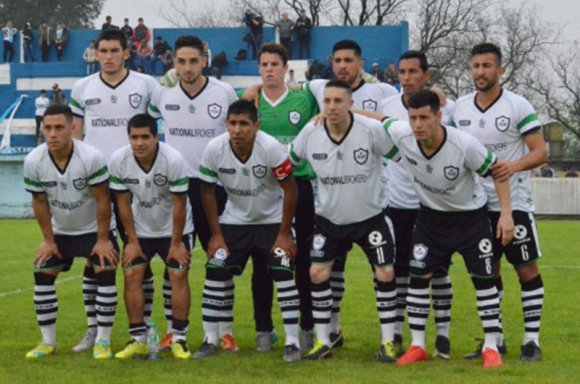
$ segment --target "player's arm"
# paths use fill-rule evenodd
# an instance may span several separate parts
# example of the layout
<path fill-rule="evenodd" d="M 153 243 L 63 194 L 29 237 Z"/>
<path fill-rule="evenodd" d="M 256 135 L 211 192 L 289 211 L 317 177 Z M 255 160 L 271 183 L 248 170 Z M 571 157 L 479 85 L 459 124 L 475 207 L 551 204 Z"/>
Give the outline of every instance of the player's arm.
<path fill-rule="evenodd" d="M 509 182 L 508 180 L 501 180 L 494 178 L 494 182 L 500 205 L 500 215 L 497 226 L 496 237 L 501 240 L 502 245 L 505 246 L 512 240 L 514 233 L 514 225 L 511 206 L 511 192 Z"/>
<path fill-rule="evenodd" d="M 52 214 L 51 214 L 47 193 L 33 193 L 32 202 L 32 206 L 34 214 L 42 233 L 44 239 L 37 250 L 34 262 L 36 266 L 40 266 L 49 258 L 54 255 L 60 259 L 61 255 L 55 241 L 53 229 L 51 223 Z"/>
<path fill-rule="evenodd" d="M 216 184 L 214 183 L 202 182 L 201 197 L 209 227 L 212 235 L 208 244 L 207 254 L 208 258 L 212 258 L 215 253 L 218 249 L 223 248 L 229 255 L 229 250 L 226 244 L 218 219 L 218 214 L 217 201 L 215 195 Z"/>
<path fill-rule="evenodd" d="M 187 203 L 187 193 L 172 193 L 173 213 L 172 237 L 167 259 L 173 259 L 177 261 L 180 266 L 189 267 L 191 255 L 187 250 L 182 240 L 186 221 Z"/>
<path fill-rule="evenodd" d="M 84 118 L 76 115 L 73 118 L 73 137 L 77 139 L 82 140 L 84 137 Z"/>
<path fill-rule="evenodd" d="M 278 235 L 272 249 L 275 249 L 279 247 L 283 249 L 289 257 L 294 257 L 296 253 L 296 246 L 291 233 L 291 228 L 298 196 L 298 190 L 292 174 L 285 179 L 278 182 L 284 192 L 282 218 Z"/>
<path fill-rule="evenodd" d="M 351 111 L 355 113 L 377 120 L 382 121 L 387 118 L 389 117 L 387 116 L 386 116 L 381 113 L 369 110 L 359 109 Z"/>
<path fill-rule="evenodd" d="M 145 258 L 139 243 L 134 223 L 131 205 L 131 193 L 128 191 L 115 191 L 114 195 L 116 202 L 119 216 L 127 237 L 127 244 L 124 246 L 122 260 L 123 269 L 127 267 L 138 258 Z"/>
<path fill-rule="evenodd" d="M 105 267 L 105 259 L 109 262 L 111 266 L 116 267 L 118 254 L 109 238 L 109 230 L 111 218 L 111 202 L 108 185 L 108 181 L 91 186 L 91 192 L 96 201 L 97 207 L 97 241 L 92 251 L 92 254 L 98 256 L 101 267 Z"/>
<path fill-rule="evenodd" d="M 545 143 L 541 129 L 539 129 L 524 135 L 524 141 L 530 151 L 522 158 L 514 161 L 500 160 L 492 167 L 493 177 L 502 180 L 507 180 L 514 174 L 518 172 L 532 169 L 537 167 L 546 162 L 547 158 L 547 152 Z"/>

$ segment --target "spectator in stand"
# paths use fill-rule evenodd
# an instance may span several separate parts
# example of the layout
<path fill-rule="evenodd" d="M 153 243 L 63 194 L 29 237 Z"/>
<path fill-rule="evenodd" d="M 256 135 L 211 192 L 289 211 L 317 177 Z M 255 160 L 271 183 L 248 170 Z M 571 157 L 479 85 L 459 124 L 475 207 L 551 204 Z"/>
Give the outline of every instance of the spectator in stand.
<path fill-rule="evenodd" d="M 32 52 L 32 47 L 33 33 L 30 22 L 27 22 L 24 27 L 22 31 L 23 46 L 24 52 L 24 62 L 36 62 Z"/>
<path fill-rule="evenodd" d="M 101 30 L 104 31 L 112 29 L 115 30 L 119 29 L 118 26 L 112 24 L 112 20 L 111 16 L 106 16 L 105 21 L 106 22 L 102 24 L 102 26 Z"/>
<path fill-rule="evenodd" d="M 44 113 L 46 109 L 49 105 L 51 101 L 47 98 L 46 90 L 40 90 L 40 94 L 35 100 L 35 110 L 36 132 L 35 136 L 36 140 L 36 145 L 39 145 L 41 141 L 41 137 L 40 130 L 42 123 Z"/>
<path fill-rule="evenodd" d="M 258 51 L 261 49 L 263 37 L 263 27 L 264 21 L 262 15 L 259 13 L 251 10 L 247 10 L 243 20 L 245 25 L 249 28 L 248 32 L 244 35 L 243 41 L 247 42 L 249 46 L 252 50 L 252 60 L 256 60 Z"/>
<path fill-rule="evenodd" d="M 8 20 L 5 27 L 2 29 L 4 49 L 3 52 L 3 59 L 4 63 L 13 61 L 14 53 L 14 48 L 13 44 L 14 40 L 14 36 L 18 33 L 17 29 L 13 27 L 13 22 L 10 20 Z"/>
<path fill-rule="evenodd" d="M 396 68 L 394 64 L 390 63 L 384 73 L 383 80 L 385 82 L 393 86 L 395 86 L 400 83 L 399 82 L 398 73 Z"/>
<path fill-rule="evenodd" d="M 55 42 L 57 57 L 57 61 L 62 61 L 62 57 L 64 53 L 64 48 L 68 40 L 68 29 L 61 20 L 57 25 L 55 32 Z"/>
<path fill-rule="evenodd" d="M 153 54 L 151 58 L 150 71 L 151 76 L 156 74 L 156 65 L 158 61 L 162 63 L 164 69 L 166 60 L 167 52 L 170 48 L 167 42 L 163 40 L 162 36 L 156 36 L 155 43 L 153 47 Z"/>
<path fill-rule="evenodd" d="M 372 64 L 371 72 L 370 75 L 374 76 L 377 80 L 378 81 L 383 82 L 384 80 L 383 73 L 381 72 L 379 64 L 375 62 L 375 63 Z"/>
<path fill-rule="evenodd" d="M 549 162 L 547 162 L 543 164 L 541 168 L 541 177 L 548 178 L 552 178 L 556 177 L 556 174 L 554 170 L 551 166 Z"/>
<path fill-rule="evenodd" d="M 137 55 L 135 61 L 135 65 L 140 72 L 145 73 L 149 73 L 151 60 L 153 55 L 153 49 L 149 44 L 148 40 L 142 40 L 137 49 Z"/>
<path fill-rule="evenodd" d="M 42 22 L 39 28 L 39 43 L 41 50 L 41 54 L 42 62 L 47 62 L 50 52 L 50 48 L 54 42 L 54 31 L 46 22 Z"/>
<path fill-rule="evenodd" d="M 67 100 L 66 96 L 62 90 L 59 87 L 58 83 L 54 83 L 52 86 L 52 93 L 50 103 L 50 105 L 67 105 Z"/>
<path fill-rule="evenodd" d="M 296 21 L 294 28 L 297 33 L 298 46 L 300 59 L 309 59 L 311 55 L 310 50 L 311 35 L 312 23 L 311 19 L 306 16 L 306 12 L 303 8 L 300 12 L 300 17 Z"/>
<path fill-rule="evenodd" d="M 575 167 L 571 167 L 565 174 L 564 177 L 569 178 L 575 178 L 580 177 L 574 168 Z"/>
<path fill-rule="evenodd" d="M 321 77 L 322 79 L 331 80 L 335 78 L 334 74 L 332 70 L 333 60 L 333 56 L 331 55 L 326 56 L 327 63 L 324 67 Z"/>
<path fill-rule="evenodd" d="M 288 60 L 292 59 L 292 34 L 294 27 L 294 22 L 291 20 L 289 18 L 288 12 L 282 12 L 282 18 L 276 23 L 275 27 L 279 34 L 280 44 L 284 46 L 288 52 Z"/>
<path fill-rule="evenodd" d="M 151 38 L 150 30 L 148 28 L 144 23 L 144 19 L 141 17 L 139 18 L 138 19 L 138 25 L 134 28 L 132 41 L 136 48 L 138 48 L 141 43 L 145 41 L 149 42 Z"/>
<path fill-rule="evenodd" d="M 128 18 L 125 18 L 123 27 L 120 29 L 125 35 L 127 39 L 128 43 L 131 43 L 133 38 L 133 34 L 134 32 L 132 27 L 130 26 Z"/>
<path fill-rule="evenodd" d="M 286 84 L 289 88 L 290 87 L 297 85 L 298 83 L 295 78 L 295 73 L 294 69 L 289 69 L 288 74 L 288 81 L 287 79 Z"/>
<path fill-rule="evenodd" d="M 95 41 L 91 39 L 88 46 L 85 50 L 83 54 L 83 58 L 86 64 L 86 74 L 87 76 L 95 72 L 95 63 L 96 59 L 95 56 L 96 50 Z"/>

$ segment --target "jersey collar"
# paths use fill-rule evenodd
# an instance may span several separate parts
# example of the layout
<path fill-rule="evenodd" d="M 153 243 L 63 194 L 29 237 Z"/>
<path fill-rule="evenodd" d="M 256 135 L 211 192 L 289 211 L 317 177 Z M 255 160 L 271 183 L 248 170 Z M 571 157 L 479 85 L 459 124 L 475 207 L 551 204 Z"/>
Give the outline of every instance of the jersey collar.
<path fill-rule="evenodd" d="M 324 121 L 324 128 L 327 135 L 331 142 L 332 142 L 337 145 L 340 145 L 347 137 L 351 131 L 354 123 L 354 117 L 353 113 L 349 111 L 350 119 L 351 119 L 350 124 L 342 138 L 338 141 L 335 141 L 330 134 L 327 127 L 326 118 Z"/>
<path fill-rule="evenodd" d="M 444 134 L 443 139 L 439 147 L 429 156 L 427 156 L 424 152 L 422 147 L 419 141 L 417 141 L 417 144 L 419 148 L 422 155 L 428 160 L 430 160 L 438 154 L 445 144 L 447 139 L 447 130 L 445 126 L 441 125 Z"/>
<path fill-rule="evenodd" d="M 497 101 L 500 100 L 503 94 L 503 87 L 502 89 L 501 87 L 500 92 L 498 95 L 487 108 L 483 109 L 477 104 L 477 95 L 480 93 L 478 92 L 477 91 L 474 97 L 474 104 L 477 109 L 482 113 L 484 113 L 488 110 L 492 108 Z"/>
<path fill-rule="evenodd" d="M 127 70 L 127 72 L 125 76 L 120 82 L 115 85 L 113 85 L 109 83 L 102 77 L 102 73 L 99 73 L 99 77 L 102 82 L 108 87 L 112 89 L 115 89 L 125 82 L 125 80 L 129 77 L 131 70 Z"/>
<path fill-rule="evenodd" d="M 209 78 L 205 76 L 205 82 L 198 92 L 191 96 L 189 94 L 183 87 L 181 83 L 181 81 L 179 81 L 179 86 L 183 93 L 191 100 L 195 99 L 198 96 L 205 90 L 209 83 Z"/>
<path fill-rule="evenodd" d="M 269 99 L 263 89 L 261 90 L 261 94 L 264 99 L 271 107 L 275 107 L 278 105 L 285 99 L 289 92 L 288 88 L 285 85 L 285 91 L 275 102 Z"/>

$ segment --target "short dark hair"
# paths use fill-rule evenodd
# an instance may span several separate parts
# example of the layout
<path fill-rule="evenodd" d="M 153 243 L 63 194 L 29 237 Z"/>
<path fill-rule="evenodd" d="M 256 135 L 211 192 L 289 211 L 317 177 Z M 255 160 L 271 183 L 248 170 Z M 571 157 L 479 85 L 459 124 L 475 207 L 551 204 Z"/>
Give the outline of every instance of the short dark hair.
<path fill-rule="evenodd" d="M 141 17 L 139 17 L 138 20 L 138 22 L 144 21 L 145 20 Z"/>
<path fill-rule="evenodd" d="M 472 48 L 471 53 L 471 57 L 478 55 L 490 53 L 494 55 L 496 58 L 498 62 L 498 66 L 501 65 L 502 59 L 502 55 L 501 50 L 497 45 L 490 43 L 482 43 L 477 45 L 476 45 Z"/>
<path fill-rule="evenodd" d="M 132 128 L 145 128 L 143 127 L 149 128 L 149 130 L 155 137 L 158 133 L 158 128 L 156 119 L 149 115 L 144 113 L 142 113 L 133 116 L 128 122 L 127 127 L 127 133 L 130 134 Z"/>
<path fill-rule="evenodd" d="M 48 106 L 43 115 L 43 119 L 47 116 L 60 115 L 64 115 L 67 121 L 67 122 L 72 123 L 73 119 L 73 115 L 72 110 L 68 105 L 57 104 L 53 104 Z"/>
<path fill-rule="evenodd" d="M 263 45 L 263 46 L 258 55 L 258 62 L 260 62 L 261 55 L 264 53 L 276 54 L 280 56 L 282 60 L 284 65 L 286 65 L 288 61 L 288 52 L 286 48 L 280 44 L 274 43 L 270 43 Z"/>
<path fill-rule="evenodd" d="M 339 50 L 352 50 L 355 52 L 356 56 L 360 58 L 362 54 L 362 50 L 359 44 L 353 40 L 341 40 L 334 44 L 332 52 L 334 53 Z"/>
<path fill-rule="evenodd" d="M 423 90 L 411 96 L 407 104 L 408 108 L 412 108 L 415 109 L 424 107 L 429 106 L 431 110 L 434 114 L 440 111 L 440 102 L 439 98 L 435 92 L 428 90 Z"/>
<path fill-rule="evenodd" d="M 352 96 L 352 89 L 350 85 L 346 82 L 342 80 L 338 80 L 334 79 L 336 80 L 331 80 L 326 83 L 325 88 L 325 89 L 333 87 L 336 88 L 340 88 L 346 90 L 349 96 Z"/>
<path fill-rule="evenodd" d="M 128 44 L 126 36 L 123 32 L 117 29 L 110 29 L 101 32 L 97 38 L 96 46 L 98 47 L 101 41 L 105 40 L 106 41 L 119 41 L 119 42 L 123 50 L 128 49 Z"/>
<path fill-rule="evenodd" d="M 256 107 L 254 103 L 247 100 L 241 99 L 234 102 L 229 106 L 226 119 L 229 119 L 230 115 L 234 114 L 238 115 L 247 114 L 255 124 L 258 120 L 258 112 Z"/>
<path fill-rule="evenodd" d="M 46 90 L 42 89 L 40 90 L 40 94 L 46 94 L 47 93 Z"/>
<path fill-rule="evenodd" d="M 200 54 L 204 54 L 204 50 L 203 41 L 199 37 L 191 35 L 183 35 L 178 38 L 175 42 L 175 53 L 180 49 L 185 47 L 189 47 L 198 50 Z"/>
<path fill-rule="evenodd" d="M 398 62 L 399 64 L 402 60 L 411 59 L 415 59 L 419 60 L 422 71 L 425 72 L 429 69 L 428 61 L 427 57 L 424 52 L 413 50 L 409 50 L 401 55 Z"/>

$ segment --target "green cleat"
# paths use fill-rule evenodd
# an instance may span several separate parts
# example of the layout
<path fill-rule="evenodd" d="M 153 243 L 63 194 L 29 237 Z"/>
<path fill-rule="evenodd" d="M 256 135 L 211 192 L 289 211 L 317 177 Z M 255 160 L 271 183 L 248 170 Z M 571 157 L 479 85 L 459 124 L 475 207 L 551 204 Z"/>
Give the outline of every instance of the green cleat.
<path fill-rule="evenodd" d="M 171 344 L 171 351 L 173 356 L 178 359 L 190 359 L 191 357 L 191 353 L 188 349 L 186 342 L 183 340 L 181 340 Z"/>
<path fill-rule="evenodd" d="M 146 344 L 139 342 L 135 340 L 131 340 L 122 351 L 116 353 L 115 356 L 116 359 L 128 359 L 143 360 L 147 358 L 149 350 Z"/>
<path fill-rule="evenodd" d="M 332 357 L 332 351 L 330 346 L 323 344 L 322 340 L 318 339 L 315 343 L 313 348 L 305 355 L 304 359 L 313 361 L 325 359 Z"/>
<path fill-rule="evenodd" d="M 98 339 L 95 343 L 94 347 L 93 348 L 93 357 L 98 360 L 103 359 L 109 359 L 113 357 L 110 345 L 110 341 L 108 340 L 102 339 Z"/>
<path fill-rule="evenodd" d="M 36 347 L 27 353 L 25 357 L 28 359 L 36 359 L 43 358 L 49 355 L 52 355 L 56 353 L 56 347 L 53 346 L 48 344 L 41 343 Z"/>
<path fill-rule="evenodd" d="M 385 363 L 395 363 L 397 359 L 397 350 L 393 341 L 388 340 L 380 346 L 380 349 L 376 356 L 379 361 Z"/>

